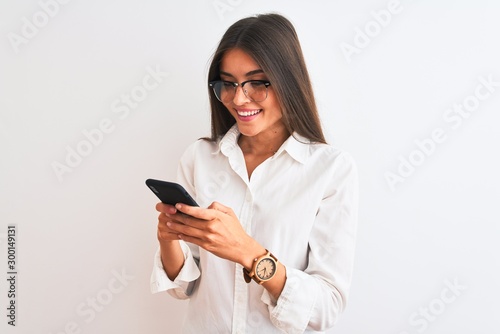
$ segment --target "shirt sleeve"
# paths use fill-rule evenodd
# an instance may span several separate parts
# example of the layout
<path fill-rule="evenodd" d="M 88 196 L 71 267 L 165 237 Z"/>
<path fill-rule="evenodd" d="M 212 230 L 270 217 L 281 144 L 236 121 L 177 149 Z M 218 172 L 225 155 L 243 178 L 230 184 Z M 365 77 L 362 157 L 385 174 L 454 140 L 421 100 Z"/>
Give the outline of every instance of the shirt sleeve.
<path fill-rule="evenodd" d="M 196 280 L 200 275 L 197 261 L 193 256 L 190 247 L 185 242 L 180 241 L 181 246 L 184 256 L 185 261 L 183 266 L 177 277 L 173 281 L 169 279 L 163 267 L 159 247 L 155 255 L 153 270 L 150 283 L 151 293 L 157 293 L 162 291 L 166 291 L 172 296 L 179 299 L 188 299 L 190 294 L 191 294 Z"/>
<path fill-rule="evenodd" d="M 156 253 L 154 259 L 153 271 L 151 277 L 150 284 L 151 292 L 155 293 L 163 291 L 167 291 L 169 294 L 178 299 L 188 299 L 193 291 L 196 281 L 201 275 L 199 268 L 199 250 L 198 246 L 180 240 L 180 244 L 184 255 L 184 264 L 178 275 L 173 281 L 169 279 L 163 267 L 160 250 L 159 247 Z M 193 171 L 196 142 L 187 148 L 180 160 L 177 175 L 177 180 L 196 200 L 196 193 L 193 180 Z"/>
<path fill-rule="evenodd" d="M 293 268 L 286 267 L 287 279 L 279 299 L 275 301 L 265 289 L 261 299 L 267 305 L 272 323 L 278 328 L 287 333 L 301 333 L 308 329 L 318 331 L 323 331 L 333 326 L 346 305 L 352 275 L 357 224 L 358 190 L 358 177 L 356 165 L 350 155 L 342 153 L 335 159 L 332 177 L 318 211 L 312 229 L 308 245 L 308 265 L 304 271 Z"/>

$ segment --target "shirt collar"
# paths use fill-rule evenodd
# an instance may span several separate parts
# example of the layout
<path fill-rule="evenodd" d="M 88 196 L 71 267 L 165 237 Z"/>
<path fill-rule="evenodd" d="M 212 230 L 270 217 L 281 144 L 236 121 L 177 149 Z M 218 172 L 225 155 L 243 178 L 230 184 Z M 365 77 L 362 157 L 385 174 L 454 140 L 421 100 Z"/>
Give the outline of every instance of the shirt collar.
<path fill-rule="evenodd" d="M 229 156 L 230 152 L 232 152 L 238 145 L 237 143 L 240 133 L 236 123 L 227 131 L 227 132 L 222 138 L 219 142 L 217 147 L 213 154 L 217 154 L 220 152 L 224 154 L 225 156 Z"/>
<path fill-rule="evenodd" d="M 295 160 L 300 163 L 304 164 L 308 157 L 310 153 L 310 145 L 311 141 L 295 132 L 283 143 L 283 144 L 274 156 L 279 156 L 284 150 Z"/>
<path fill-rule="evenodd" d="M 310 140 L 294 132 L 282 145 L 275 154 L 275 158 L 285 152 L 287 153 L 296 161 L 303 164 L 309 155 L 309 148 Z M 240 134 L 237 124 L 234 124 L 222 138 L 213 154 L 217 154 L 220 152 L 226 156 L 229 156 L 232 151 L 236 148 L 238 148 L 238 138 Z"/>

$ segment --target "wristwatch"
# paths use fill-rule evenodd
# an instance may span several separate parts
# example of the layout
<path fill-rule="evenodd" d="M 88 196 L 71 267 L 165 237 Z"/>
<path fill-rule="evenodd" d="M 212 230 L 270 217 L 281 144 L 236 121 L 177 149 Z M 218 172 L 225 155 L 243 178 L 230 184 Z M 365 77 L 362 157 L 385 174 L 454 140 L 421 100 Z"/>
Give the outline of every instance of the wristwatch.
<path fill-rule="evenodd" d="M 251 279 L 252 279 L 259 284 L 263 284 L 264 282 L 268 281 L 273 278 L 276 273 L 278 265 L 278 259 L 273 255 L 266 248 L 266 254 L 260 257 L 254 259 L 251 270 L 249 271 L 245 268 L 243 268 L 243 272 L 244 278 L 246 283 L 250 283 Z"/>

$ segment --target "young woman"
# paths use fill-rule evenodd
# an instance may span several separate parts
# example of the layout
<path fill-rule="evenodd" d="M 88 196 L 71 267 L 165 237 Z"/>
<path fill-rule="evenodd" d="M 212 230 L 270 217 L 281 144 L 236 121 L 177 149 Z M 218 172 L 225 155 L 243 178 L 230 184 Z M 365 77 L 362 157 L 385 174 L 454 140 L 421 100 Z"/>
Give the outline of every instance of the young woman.
<path fill-rule="evenodd" d="M 309 77 L 295 30 L 287 19 L 277 14 L 267 14 L 243 19 L 232 25 L 224 35 L 214 55 L 209 71 L 208 83 L 211 104 L 212 138 L 198 140 L 187 149 L 180 162 L 178 180 L 195 199 L 201 207 L 178 204 L 174 207 L 160 203 L 155 207 L 159 212 L 158 235 L 159 247 L 151 280 L 152 292 L 167 291 L 178 299 L 190 299 L 184 331 L 188 333 L 311 333 L 324 331 L 334 325 L 346 304 L 352 272 L 357 218 L 357 174 L 355 164 L 349 155 L 325 143 Z"/>

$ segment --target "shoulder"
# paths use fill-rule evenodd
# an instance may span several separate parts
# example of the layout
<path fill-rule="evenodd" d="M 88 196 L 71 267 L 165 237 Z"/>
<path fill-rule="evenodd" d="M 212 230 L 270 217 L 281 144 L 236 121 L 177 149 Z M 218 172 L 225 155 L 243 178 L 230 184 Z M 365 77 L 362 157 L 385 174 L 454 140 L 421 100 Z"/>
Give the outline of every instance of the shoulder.
<path fill-rule="evenodd" d="M 343 164 L 354 164 L 354 160 L 350 154 L 334 145 L 323 143 L 313 142 L 309 139 L 300 135 L 295 132 L 290 137 L 283 146 L 286 151 L 296 160 L 304 164 L 326 164 L 331 165 L 332 163 Z"/>
<path fill-rule="evenodd" d="M 332 145 L 328 144 L 324 144 L 311 144 L 311 154 L 318 154 L 321 158 L 326 160 L 331 163 L 344 164 L 355 164 L 354 159 L 350 153 L 342 149 Z"/>
<path fill-rule="evenodd" d="M 354 159 L 352 155 L 346 151 L 334 145 L 321 143 L 302 142 L 303 148 L 308 153 L 304 155 L 307 156 L 306 163 L 324 165 L 325 167 L 338 169 L 339 168 L 343 168 L 356 169 L 356 164 Z"/>
<path fill-rule="evenodd" d="M 181 163 L 186 163 L 193 162 L 197 160 L 203 160 L 208 159 L 215 156 L 220 151 L 219 146 L 219 142 L 214 142 L 209 140 L 203 139 L 199 139 L 194 142 L 188 145 L 181 157 Z"/>
<path fill-rule="evenodd" d="M 355 160 L 351 154 L 333 145 L 327 144 L 309 144 L 310 158 L 306 161 L 307 170 L 323 180 L 329 187 L 330 191 L 334 192 L 343 184 L 352 184 L 355 188 L 358 181 L 358 169 Z"/>
<path fill-rule="evenodd" d="M 335 146 L 327 144 L 310 144 L 311 158 L 311 165 L 309 165 L 309 169 L 314 172 L 317 178 L 321 179 L 325 186 L 324 198 L 336 194 L 340 194 L 354 198 L 357 196 L 359 178 L 357 165 L 352 155 L 346 151 Z"/>
<path fill-rule="evenodd" d="M 189 144 L 185 150 L 183 155 L 191 155 L 216 153 L 219 149 L 219 143 L 204 139 L 199 139 Z"/>

